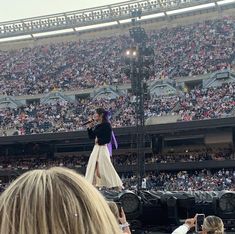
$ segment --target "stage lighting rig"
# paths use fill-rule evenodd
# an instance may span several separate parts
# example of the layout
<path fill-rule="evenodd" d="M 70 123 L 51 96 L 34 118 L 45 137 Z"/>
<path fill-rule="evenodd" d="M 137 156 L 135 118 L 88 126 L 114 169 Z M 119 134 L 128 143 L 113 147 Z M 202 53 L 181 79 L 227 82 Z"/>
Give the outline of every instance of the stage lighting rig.
<path fill-rule="evenodd" d="M 144 28 L 136 25 L 137 20 L 141 18 L 142 11 L 138 9 L 131 11 L 133 27 L 129 31 L 132 42 L 129 48 L 125 50 L 124 55 L 124 59 L 128 66 L 128 69 L 125 69 L 125 74 L 129 74 L 129 77 L 131 81 L 132 93 L 135 98 L 134 106 L 136 115 L 136 130 L 137 160 L 137 164 L 138 190 L 142 189 L 141 188 L 142 181 L 145 171 L 145 154 L 144 150 L 145 144 L 145 133 L 144 102 L 145 98 L 149 96 L 148 91 L 147 81 L 149 77 L 152 73 L 151 68 L 154 64 L 154 52 L 151 47 L 147 46 L 148 38 Z"/>
<path fill-rule="evenodd" d="M 132 18 L 137 18 L 141 19 L 142 11 L 141 9 L 134 9 L 136 10 L 132 10 L 131 13 Z"/>
<path fill-rule="evenodd" d="M 141 19 L 142 11 L 143 10 L 139 8 L 139 9 L 132 10 L 130 13 L 131 13 L 131 15 L 132 19 L 131 19 L 133 26 L 135 25 L 138 19 Z"/>
<path fill-rule="evenodd" d="M 220 194 L 219 193 L 219 197 L 218 204 L 220 213 L 225 214 L 234 214 L 235 216 L 235 192 L 229 191 L 225 191 Z"/>
<path fill-rule="evenodd" d="M 120 194 L 119 193 L 118 201 L 121 202 L 123 208 L 128 219 L 135 219 L 139 217 L 142 212 L 142 205 L 141 198 L 133 192 L 131 191 L 125 191 Z"/>
<path fill-rule="evenodd" d="M 196 213 L 205 214 L 205 216 L 214 215 L 218 216 L 223 220 L 226 230 L 234 234 L 235 232 L 235 211 L 234 207 L 235 195 L 235 191 L 217 191 L 213 192 L 205 191 L 174 191 L 176 192 L 153 190 L 149 190 L 130 191 L 128 190 L 120 192 L 107 190 L 108 191 L 102 190 L 102 194 L 106 197 L 106 199 L 121 203 L 127 217 L 129 223 L 130 222 L 133 229 L 143 228 L 145 230 L 151 227 L 156 229 L 165 229 L 169 234 L 186 219 L 194 217 Z"/>
<path fill-rule="evenodd" d="M 142 44 L 146 42 L 148 38 L 146 33 L 144 29 L 145 28 L 138 27 L 134 27 L 129 30 L 130 36 L 132 38 L 133 38 L 135 43 L 140 44 L 140 43 Z"/>
<path fill-rule="evenodd" d="M 135 98 L 134 106 L 136 115 L 136 132 L 137 154 L 137 164 L 138 190 L 142 189 L 141 188 L 142 181 L 145 171 L 145 154 L 144 150 L 145 144 L 145 131 L 144 104 L 145 98 L 149 97 L 147 88 L 148 90 L 147 82 L 149 78 L 150 74 L 153 74 L 153 69 L 151 69 L 154 65 L 154 51 L 152 47 L 147 46 L 148 38 L 144 28 L 136 25 L 137 19 L 141 17 L 142 12 L 137 9 L 131 13 L 133 26 L 129 31 L 132 42 L 130 48 L 126 49 L 124 54 L 125 60 L 128 66 L 125 73 L 128 73 L 131 81 L 132 93 Z"/>
<path fill-rule="evenodd" d="M 126 58 L 133 59 L 137 58 L 138 54 L 137 48 L 135 47 L 131 48 L 130 48 L 125 51 L 125 54 Z"/>

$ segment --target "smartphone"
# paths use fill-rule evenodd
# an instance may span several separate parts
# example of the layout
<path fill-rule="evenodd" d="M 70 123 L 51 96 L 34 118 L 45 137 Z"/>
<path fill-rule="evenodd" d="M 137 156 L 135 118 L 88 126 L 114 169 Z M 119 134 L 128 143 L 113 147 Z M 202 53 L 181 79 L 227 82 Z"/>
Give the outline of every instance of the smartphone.
<path fill-rule="evenodd" d="M 202 226 L 205 218 L 205 214 L 197 214 L 196 217 L 196 222 L 195 229 L 196 233 L 203 231 L 202 230 Z"/>
<path fill-rule="evenodd" d="M 119 215 L 121 218 L 122 212 L 122 206 L 121 202 L 116 202 L 117 207 L 118 207 Z"/>

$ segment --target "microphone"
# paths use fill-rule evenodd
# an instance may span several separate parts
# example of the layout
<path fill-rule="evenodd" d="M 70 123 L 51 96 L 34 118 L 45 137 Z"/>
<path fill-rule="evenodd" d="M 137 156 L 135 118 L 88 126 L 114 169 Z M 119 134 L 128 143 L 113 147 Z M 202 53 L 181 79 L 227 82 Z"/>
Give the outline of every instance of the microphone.
<path fill-rule="evenodd" d="M 95 121 L 94 120 L 93 118 L 92 120 L 90 120 L 82 124 L 82 126 L 89 124 Z"/>

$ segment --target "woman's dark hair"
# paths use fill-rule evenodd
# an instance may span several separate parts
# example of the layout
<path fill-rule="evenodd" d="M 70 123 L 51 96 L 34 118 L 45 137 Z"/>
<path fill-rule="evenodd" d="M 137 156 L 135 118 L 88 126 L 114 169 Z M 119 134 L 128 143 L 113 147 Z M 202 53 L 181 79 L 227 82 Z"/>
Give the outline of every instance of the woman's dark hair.
<path fill-rule="evenodd" d="M 110 115 L 109 111 L 107 111 L 103 108 L 97 108 L 96 111 L 97 114 L 102 116 L 102 123 L 107 122 L 109 122 Z"/>

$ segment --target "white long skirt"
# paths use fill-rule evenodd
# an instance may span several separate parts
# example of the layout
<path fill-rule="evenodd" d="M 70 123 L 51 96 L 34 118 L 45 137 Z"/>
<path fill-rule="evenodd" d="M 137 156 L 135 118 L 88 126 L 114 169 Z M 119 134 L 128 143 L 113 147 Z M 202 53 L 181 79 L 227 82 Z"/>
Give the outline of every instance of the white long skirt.
<path fill-rule="evenodd" d="M 95 144 L 95 145 L 89 159 L 86 171 L 85 177 L 92 185 L 95 180 L 95 186 L 100 187 L 112 188 L 113 187 L 122 187 L 122 182 L 115 169 L 111 161 L 108 148 L 106 144 L 101 146 L 97 144 Z M 97 176 L 95 172 L 96 168 L 96 162 L 98 162 L 98 169 L 100 177 Z"/>

